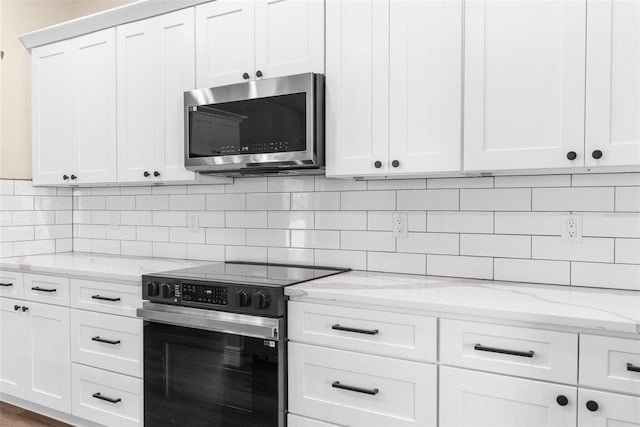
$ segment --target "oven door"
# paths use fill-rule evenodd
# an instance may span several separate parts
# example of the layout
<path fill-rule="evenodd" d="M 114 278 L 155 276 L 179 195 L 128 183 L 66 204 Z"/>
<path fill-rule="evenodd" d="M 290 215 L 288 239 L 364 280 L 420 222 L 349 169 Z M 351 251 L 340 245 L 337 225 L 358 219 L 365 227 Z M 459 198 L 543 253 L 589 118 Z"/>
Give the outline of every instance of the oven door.
<path fill-rule="evenodd" d="M 272 427 L 281 427 L 285 425 L 285 343 L 266 332 L 263 337 L 239 335 L 245 333 L 255 334 L 256 325 L 228 324 L 229 317 L 237 316 L 243 318 L 251 317 L 179 307 L 170 307 L 173 312 L 152 313 L 146 308 L 139 311 L 144 319 L 144 410 L 145 426 Z M 209 318 L 204 321 L 201 317 L 191 326 L 185 325 L 186 315 L 180 311 L 208 314 L 221 314 L 228 319 L 217 324 Z M 282 323 L 281 319 L 264 319 L 273 322 Z M 177 324 L 171 324 L 171 318 L 175 314 Z M 208 321 L 210 328 L 201 329 Z"/>

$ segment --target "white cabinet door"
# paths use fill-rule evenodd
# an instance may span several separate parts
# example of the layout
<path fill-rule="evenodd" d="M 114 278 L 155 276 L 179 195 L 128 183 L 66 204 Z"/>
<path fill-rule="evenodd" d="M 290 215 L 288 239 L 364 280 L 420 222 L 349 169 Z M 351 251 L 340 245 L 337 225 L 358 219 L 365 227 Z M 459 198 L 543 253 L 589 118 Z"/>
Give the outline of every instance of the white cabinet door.
<path fill-rule="evenodd" d="M 19 397 L 24 397 L 25 391 L 25 373 L 28 368 L 24 342 L 28 338 L 26 334 L 26 313 L 22 313 L 22 306 L 25 305 L 25 301 L 7 298 L 0 298 L 0 391 L 12 395 Z"/>
<path fill-rule="evenodd" d="M 326 139 L 327 176 L 385 175 L 388 171 L 389 117 L 389 1 L 369 0 L 365 1 L 331 0 L 326 3 Z"/>
<path fill-rule="evenodd" d="M 23 305 L 28 307 L 26 333 L 23 339 L 26 343 L 26 352 L 27 356 L 23 362 L 28 365 L 25 395 L 26 399 L 54 409 L 69 413 L 71 409 L 71 393 L 70 350 L 69 346 L 70 334 L 69 309 L 65 307 L 61 307 L 25 301 Z"/>
<path fill-rule="evenodd" d="M 73 164 L 72 156 L 73 150 L 72 130 L 73 126 L 73 93 L 74 89 L 71 41 L 64 41 L 32 49 L 32 172 L 34 185 L 55 185 L 70 184 Z"/>
<path fill-rule="evenodd" d="M 640 398 L 617 394 L 583 389 L 579 389 L 578 427 L 640 427 Z"/>
<path fill-rule="evenodd" d="M 390 1 L 390 69 L 389 150 L 390 172 L 397 174 L 414 174 L 432 172 L 460 170 L 461 151 L 462 101 L 462 0 L 437 0 L 415 1 Z"/>
<path fill-rule="evenodd" d="M 567 1 L 561 0 L 540 1 L 536 0 L 511 1 L 491 0 L 466 1 L 465 15 L 464 170 L 495 170 L 584 166 L 585 44 L 586 0 Z M 568 160 L 568 152 L 576 152 L 575 160 Z"/>
<path fill-rule="evenodd" d="M 585 160 L 587 166 L 640 165 L 640 2 L 633 0 L 590 0 L 588 4 L 587 32 L 586 111 Z"/>
<path fill-rule="evenodd" d="M 74 128 L 73 132 L 74 146 L 74 166 L 73 173 L 78 177 L 74 183 L 83 184 L 116 182 L 116 91 L 115 28 L 110 28 L 73 39 L 74 71 Z"/>
<path fill-rule="evenodd" d="M 439 409 L 440 419 L 439 427 L 479 426 L 504 427 L 576 427 L 577 388 L 555 384 L 441 366 L 440 371 Z M 562 395 L 566 400 L 566 405 L 562 407 L 559 403 Z"/>
<path fill-rule="evenodd" d="M 245 81 L 254 77 L 254 0 L 217 0 L 212 2 L 196 6 L 195 12 L 196 30 L 196 79 L 198 87 L 203 88 L 221 86 Z M 247 77 L 242 76 L 246 73 Z"/>
<path fill-rule="evenodd" d="M 159 171 L 161 181 L 186 181 L 194 179 L 195 174 L 185 169 L 184 162 L 184 92 L 195 88 L 195 43 L 194 8 L 187 8 L 179 11 L 159 16 L 154 19 L 155 81 L 155 135 L 154 139 L 155 151 L 154 172 Z"/>
<path fill-rule="evenodd" d="M 153 19 L 146 19 L 117 27 L 117 131 L 118 181 L 124 182 L 152 180 L 151 174 L 154 162 L 153 150 L 154 146 L 154 115 L 156 110 L 154 94 L 154 82 Z"/>
<path fill-rule="evenodd" d="M 324 73 L 324 0 L 255 0 L 255 70 L 262 72 L 262 78 L 269 78 L 310 72 Z"/>

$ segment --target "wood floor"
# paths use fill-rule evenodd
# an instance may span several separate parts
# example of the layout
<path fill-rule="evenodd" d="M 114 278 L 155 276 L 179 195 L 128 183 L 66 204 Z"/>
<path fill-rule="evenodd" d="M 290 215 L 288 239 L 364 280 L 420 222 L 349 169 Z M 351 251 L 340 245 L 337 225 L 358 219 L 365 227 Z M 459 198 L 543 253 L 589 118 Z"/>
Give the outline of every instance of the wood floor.
<path fill-rule="evenodd" d="M 53 419 L 48 418 L 30 411 L 2 402 L 0 402 L 0 427 L 69 427 L 69 425 Z"/>

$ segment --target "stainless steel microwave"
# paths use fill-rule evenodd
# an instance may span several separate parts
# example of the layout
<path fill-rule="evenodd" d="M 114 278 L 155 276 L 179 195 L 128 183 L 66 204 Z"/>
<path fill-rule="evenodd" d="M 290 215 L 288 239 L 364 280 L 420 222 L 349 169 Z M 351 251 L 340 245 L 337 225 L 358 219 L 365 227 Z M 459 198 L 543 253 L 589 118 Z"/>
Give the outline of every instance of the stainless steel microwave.
<path fill-rule="evenodd" d="M 243 175 L 259 175 L 275 173 L 306 174 L 323 172 L 324 165 L 324 75 L 308 73 L 284 77 L 265 79 L 219 87 L 189 91 L 184 93 L 185 129 L 185 166 L 187 170 L 236 176 Z"/>

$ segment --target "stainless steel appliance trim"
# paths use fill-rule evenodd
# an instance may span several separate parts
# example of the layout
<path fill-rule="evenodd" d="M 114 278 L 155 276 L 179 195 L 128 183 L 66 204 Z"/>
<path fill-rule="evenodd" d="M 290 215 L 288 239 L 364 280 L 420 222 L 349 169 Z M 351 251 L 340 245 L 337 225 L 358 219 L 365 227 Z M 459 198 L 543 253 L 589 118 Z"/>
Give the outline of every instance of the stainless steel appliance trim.
<path fill-rule="evenodd" d="M 206 330 L 237 335 L 266 339 L 276 341 L 280 339 L 281 323 L 279 319 L 245 315 L 233 313 L 229 313 L 212 310 L 167 305 L 148 302 L 144 302 L 142 308 L 137 309 L 137 316 L 146 321 Z"/>
<path fill-rule="evenodd" d="M 241 169 L 256 167 L 268 167 L 271 162 L 281 162 L 275 168 L 290 169 L 298 166 L 303 167 L 313 165 L 324 166 L 324 76 L 319 74 L 307 73 L 283 77 L 259 80 L 213 88 L 192 90 L 184 93 L 184 130 L 185 134 L 184 143 L 184 156 L 186 169 L 193 171 L 206 172 L 216 172 L 235 171 Z M 306 92 L 306 150 L 276 153 L 262 153 L 242 155 L 217 156 L 189 158 L 189 111 L 195 107 L 212 104 L 237 101 L 298 93 Z M 281 163 L 286 162 L 287 166 Z"/>

